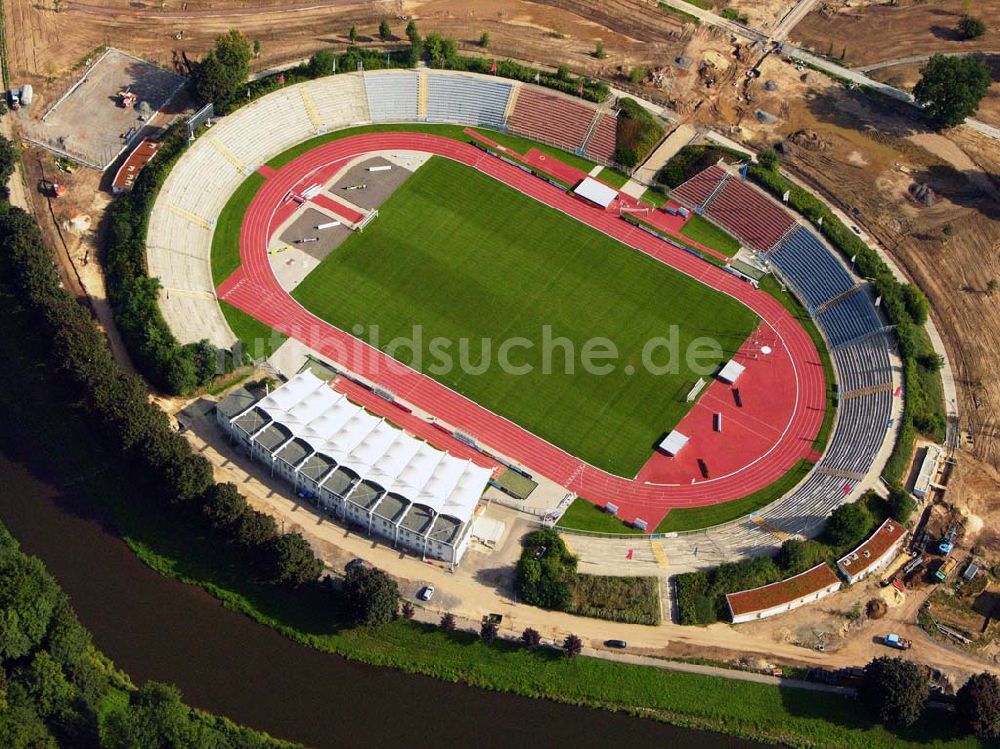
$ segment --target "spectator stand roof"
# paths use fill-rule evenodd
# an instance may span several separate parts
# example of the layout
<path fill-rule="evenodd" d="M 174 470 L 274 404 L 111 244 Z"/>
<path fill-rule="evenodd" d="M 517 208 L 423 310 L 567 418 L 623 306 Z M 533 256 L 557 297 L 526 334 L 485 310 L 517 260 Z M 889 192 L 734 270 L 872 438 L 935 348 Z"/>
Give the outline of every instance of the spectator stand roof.
<path fill-rule="evenodd" d="M 574 188 L 573 193 L 604 208 L 609 207 L 614 200 L 618 197 L 618 191 L 590 177 L 586 177 Z"/>
<path fill-rule="evenodd" d="M 414 505 L 404 526 L 424 532 L 438 515 L 449 515 L 464 524 L 470 520 L 491 475 L 492 470 L 453 456 L 413 437 L 350 401 L 308 370 L 304 371 L 260 401 L 255 409 L 270 417 L 276 434 L 269 442 L 279 444 L 278 438 L 297 438 L 317 452 L 329 457 L 342 467 L 358 475 L 373 495 L 395 494 Z M 363 499 L 359 493 L 351 499 L 357 501 Z M 432 512 L 417 511 L 419 505 Z"/>
<path fill-rule="evenodd" d="M 847 576 L 852 579 L 856 579 L 880 563 L 887 553 L 893 549 L 906 533 L 905 527 L 890 517 L 883 522 L 875 532 L 857 548 L 840 559 L 837 563 L 838 568 Z"/>
<path fill-rule="evenodd" d="M 114 194 L 131 190 L 138 175 L 144 167 L 156 154 L 161 146 L 160 142 L 143 139 L 125 160 L 117 172 L 112 184 Z"/>

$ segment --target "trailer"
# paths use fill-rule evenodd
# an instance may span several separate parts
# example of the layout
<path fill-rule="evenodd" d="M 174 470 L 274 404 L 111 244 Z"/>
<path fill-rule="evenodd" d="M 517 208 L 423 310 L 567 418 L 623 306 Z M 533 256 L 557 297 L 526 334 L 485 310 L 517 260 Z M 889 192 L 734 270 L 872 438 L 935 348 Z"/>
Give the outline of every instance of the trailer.
<path fill-rule="evenodd" d="M 953 559 L 948 559 L 941 564 L 935 572 L 935 578 L 944 583 L 954 571 L 958 564 L 957 560 Z"/>

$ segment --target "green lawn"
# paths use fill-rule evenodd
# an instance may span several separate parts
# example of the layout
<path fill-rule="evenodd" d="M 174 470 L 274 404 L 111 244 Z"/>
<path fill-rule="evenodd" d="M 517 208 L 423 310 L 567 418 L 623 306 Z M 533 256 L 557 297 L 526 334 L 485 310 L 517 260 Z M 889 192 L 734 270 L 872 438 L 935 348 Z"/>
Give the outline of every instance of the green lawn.
<path fill-rule="evenodd" d="M 287 340 L 287 335 L 278 332 L 239 309 L 224 301 L 220 300 L 219 305 L 224 317 L 233 333 L 243 345 L 244 353 L 249 354 L 254 361 L 259 361 L 267 358 L 283 343 Z"/>
<path fill-rule="evenodd" d="M 669 201 L 668 197 L 652 189 L 647 189 L 640 198 L 640 200 L 656 208 L 660 208 Z"/>
<path fill-rule="evenodd" d="M 596 178 L 601 181 L 617 189 L 619 189 L 627 183 L 629 179 L 628 175 L 605 166 L 598 174 Z"/>
<path fill-rule="evenodd" d="M 704 335 L 719 342 L 722 353 L 704 357 L 710 370 L 736 351 L 756 324 L 758 318 L 741 304 L 475 171 L 449 160 L 436 158 L 424 165 L 381 207 L 379 217 L 363 232 L 351 236 L 296 289 L 293 296 L 312 312 L 349 332 L 362 325 L 361 337 L 385 350 L 396 336 L 412 336 L 417 325 L 423 340 L 417 353 L 406 347 L 393 355 L 479 403 L 596 466 L 624 476 L 634 476 L 648 458 L 655 442 L 690 410 L 685 395 L 698 377 L 682 360 L 674 372 L 658 374 L 643 366 L 643 349 L 648 341 L 675 333 L 681 361 L 693 340 Z M 599 335 L 618 349 L 609 374 L 583 370 L 583 354 Z M 521 374 L 505 371 L 496 363 L 504 350 L 511 365 L 532 370 Z M 451 343 L 444 356 L 431 340 L 439 336 Z M 666 363 L 668 356 L 662 348 L 651 357 L 658 364 Z M 487 350 L 491 366 L 475 369 Z M 523 345 L 506 350 L 504 344 L 519 337 Z"/>
<path fill-rule="evenodd" d="M 666 533 L 693 530 L 711 527 L 745 516 L 773 502 L 789 491 L 808 474 L 813 464 L 805 460 L 800 460 L 792 469 L 774 483 L 748 496 L 724 503 L 698 508 L 688 508 L 671 510 L 655 529 L 655 533 Z"/>
<path fill-rule="evenodd" d="M 599 533 L 616 534 L 643 535 L 644 532 L 629 525 L 585 499 L 577 497 L 571 504 L 560 518 L 558 522 L 558 527 Z"/>
<path fill-rule="evenodd" d="M 734 256 L 740 248 L 740 242 L 724 230 L 701 216 L 692 215 L 682 228 L 680 233 L 684 236 L 705 246 L 716 250 L 730 257 Z"/>
<path fill-rule="evenodd" d="M 254 172 L 241 184 L 228 200 L 221 213 L 213 233 L 211 256 L 211 269 L 213 281 L 216 287 L 232 274 L 241 264 L 239 242 L 241 228 L 244 216 L 252 200 L 266 180 L 258 173 Z"/>

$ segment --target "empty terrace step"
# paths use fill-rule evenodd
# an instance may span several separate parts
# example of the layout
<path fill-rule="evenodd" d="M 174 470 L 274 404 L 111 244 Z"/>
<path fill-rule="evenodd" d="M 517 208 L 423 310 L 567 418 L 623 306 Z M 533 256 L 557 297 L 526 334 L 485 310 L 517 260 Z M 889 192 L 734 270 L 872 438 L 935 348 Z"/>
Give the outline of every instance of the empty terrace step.
<path fill-rule="evenodd" d="M 418 80 L 418 109 L 417 113 L 419 118 L 424 119 L 427 117 L 428 105 L 428 79 L 426 74 L 421 74 Z"/>
<path fill-rule="evenodd" d="M 849 298 L 862 289 L 862 284 L 855 284 L 855 285 L 836 296 L 817 306 L 815 310 L 815 314 L 820 314 L 835 304 L 841 301 Z"/>
<path fill-rule="evenodd" d="M 316 106 L 309 92 L 305 86 L 300 86 L 299 89 L 303 104 L 311 124 L 316 132 L 320 132 L 325 129 L 324 124 L 318 113 Z"/>
<path fill-rule="evenodd" d="M 816 470 L 817 473 L 843 479 L 858 481 L 864 480 L 866 474 L 862 472 L 856 472 L 831 468 L 823 466 L 819 466 Z"/>
<path fill-rule="evenodd" d="M 503 115 L 502 122 L 505 127 L 507 125 L 515 109 L 521 87 L 519 83 L 515 83 L 512 87 L 509 96 Z"/>
<path fill-rule="evenodd" d="M 753 524 L 765 531 L 783 543 L 784 541 L 789 540 L 792 536 L 771 525 L 761 516 L 754 516 L 751 521 Z"/>
<path fill-rule="evenodd" d="M 862 397 L 894 389 L 894 385 L 890 382 L 844 392 L 840 394 L 840 399 L 850 399 Z"/>

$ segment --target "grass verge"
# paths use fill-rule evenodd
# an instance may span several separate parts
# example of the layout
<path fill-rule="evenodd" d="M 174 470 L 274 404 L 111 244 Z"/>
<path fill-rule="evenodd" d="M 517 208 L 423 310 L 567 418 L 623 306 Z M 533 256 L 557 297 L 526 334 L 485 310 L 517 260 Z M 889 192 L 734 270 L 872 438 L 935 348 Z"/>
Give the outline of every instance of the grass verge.
<path fill-rule="evenodd" d="M 212 237 L 211 258 L 211 269 L 214 286 L 218 286 L 241 266 L 239 241 L 243 220 L 250 203 L 265 181 L 264 177 L 255 172 L 242 182 L 229 199 L 221 212 Z"/>
<path fill-rule="evenodd" d="M 571 601 L 568 613 L 620 622 L 650 625 L 654 626 L 660 624 L 659 579 L 654 577 L 615 577 L 577 574 L 570 583 Z"/>
<path fill-rule="evenodd" d="M 740 242 L 727 232 L 701 216 L 692 214 L 682 227 L 680 233 L 692 240 L 722 253 L 729 257 L 733 257 L 738 251 L 740 247 Z"/>
<path fill-rule="evenodd" d="M 560 528 L 609 534 L 643 535 L 644 532 L 631 526 L 585 499 L 579 497 L 574 500 L 561 517 L 557 523 Z"/>

